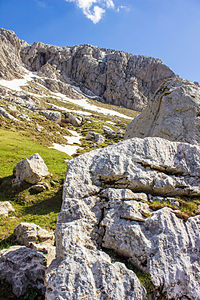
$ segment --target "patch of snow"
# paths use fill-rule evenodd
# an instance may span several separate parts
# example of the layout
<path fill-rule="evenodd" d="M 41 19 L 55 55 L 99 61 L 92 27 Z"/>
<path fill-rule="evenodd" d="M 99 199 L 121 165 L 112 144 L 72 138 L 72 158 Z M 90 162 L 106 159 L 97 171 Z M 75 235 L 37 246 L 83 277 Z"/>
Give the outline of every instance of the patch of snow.
<path fill-rule="evenodd" d="M 67 130 L 73 135 L 71 136 L 64 136 L 65 140 L 66 138 L 68 142 L 71 146 L 72 145 L 75 143 L 78 144 L 82 144 L 80 143 L 80 139 L 83 137 L 77 133 L 78 132 L 71 130 Z"/>
<path fill-rule="evenodd" d="M 29 71 L 27 71 L 27 74 L 25 74 L 24 78 L 20 79 L 6 80 L 0 80 L 0 85 L 1 85 L 8 88 L 12 90 L 19 91 L 23 90 L 21 88 L 22 86 L 26 86 L 28 81 L 30 81 L 35 77 L 40 77 Z"/>
<path fill-rule="evenodd" d="M 56 105 L 52 105 L 53 108 L 61 110 L 64 112 L 70 112 L 75 113 L 79 115 L 91 116 L 93 114 L 88 112 L 82 111 L 80 111 L 68 109 L 64 107 L 61 107 Z"/>
<path fill-rule="evenodd" d="M 106 121 L 106 123 L 108 123 L 112 125 L 116 125 L 116 123 L 110 121 Z"/>
<path fill-rule="evenodd" d="M 67 145 L 62 145 L 55 143 L 54 142 L 52 147 L 48 147 L 50 148 L 55 149 L 59 151 L 63 152 L 71 156 L 76 153 L 79 148 L 80 148 L 79 146 Z"/>
<path fill-rule="evenodd" d="M 104 114 L 104 115 L 117 116 L 122 118 L 131 119 L 132 121 L 132 117 L 129 117 L 125 115 L 115 111 L 108 109 L 103 108 L 89 103 L 87 99 L 80 99 L 76 100 L 69 98 L 63 94 L 59 93 L 53 93 L 58 99 L 72 103 L 80 106 L 87 110 L 88 110 Z"/>

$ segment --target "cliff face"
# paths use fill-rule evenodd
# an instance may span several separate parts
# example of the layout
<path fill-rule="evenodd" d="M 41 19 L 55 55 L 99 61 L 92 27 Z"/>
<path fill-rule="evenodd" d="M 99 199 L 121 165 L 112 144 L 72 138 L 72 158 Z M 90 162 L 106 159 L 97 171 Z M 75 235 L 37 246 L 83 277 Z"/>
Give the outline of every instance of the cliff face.
<path fill-rule="evenodd" d="M 22 43 L 12 30 L 11 31 L 4 29 L 0 28 L 0 78 L 11 80 L 11 79 L 18 78 L 22 77 L 23 73 L 22 60 L 21 62 L 20 52 Z"/>
<path fill-rule="evenodd" d="M 51 46 L 39 43 L 35 43 L 32 45 L 24 48 L 21 54 L 22 60 L 31 71 L 39 71 L 46 75 L 50 74 L 48 69 L 53 68 L 57 74 L 56 78 L 68 83 L 69 77 L 79 84 L 83 90 L 88 89 L 98 96 L 103 98 L 106 102 L 131 108 L 136 110 L 141 111 L 155 91 L 160 85 L 164 79 L 175 76 L 173 72 L 159 60 L 142 56 L 136 56 L 120 51 L 102 49 L 89 45 L 84 45 L 72 47 L 59 47 Z"/>
<path fill-rule="evenodd" d="M 118 105 L 140 111 L 147 105 L 148 101 L 166 78 L 174 77 L 175 75 L 171 70 L 158 59 L 142 56 L 137 56 L 120 51 L 104 49 L 89 45 L 83 45 L 71 47 L 58 47 L 36 42 L 31 46 L 19 40 L 13 32 L 1 29 L 0 34 L 3 40 L 0 60 L 4 70 L 0 75 L 3 78 L 9 79 L 13 78 L 11 73 L 17 76 L 22 73 L 18 69 L 18 65 L 22 66 L 22 64 L 31 71 L 36 71 L 42 76 L 67 83 L 72 83 L 79 86 L 86 94 L 99 97 L 107 103 Z M 5 54 L 8 47 L 8 55 Z M 8 67 L 8 72 L 5 71 Z"/>

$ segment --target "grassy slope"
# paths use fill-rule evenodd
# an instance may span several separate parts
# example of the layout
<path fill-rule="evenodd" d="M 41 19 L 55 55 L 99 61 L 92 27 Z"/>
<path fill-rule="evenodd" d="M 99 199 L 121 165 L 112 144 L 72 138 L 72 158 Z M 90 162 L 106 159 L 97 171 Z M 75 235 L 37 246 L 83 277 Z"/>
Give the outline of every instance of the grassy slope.
<path fill-rule="evenodd" d="M 65 160 L 69 158 L 66 154 L 52 149 L 47 148 L 37 143 L 26 137 L 22 136 L 16 132 L 1 130 L 0 131 L 0 201 L 10 201 L 15 209 L 15 213 L 11 214 L 6 218 L 1 216 L 0 223 L 0 248 L 4 248 L 14 243 L 12 235 L 14 227 L 22 221 L 33 222 L 46 228 L 49 229 L 55 228 L 56 218 L 61 206 L 62 194 L 62 186 L 66 170 L 67 164 Z M 39 153 L 47 165 L 51 174 L 45 181 L 49 183 L 50 190 L 37 194 L 32 194 L 31 192 L 30 185 L 26 184 L 19 189 L 13 189 L 11 185 L 11 177 L 13 168 L 18 162 L 27 157 L 29 157 L 34 153 Z"/>

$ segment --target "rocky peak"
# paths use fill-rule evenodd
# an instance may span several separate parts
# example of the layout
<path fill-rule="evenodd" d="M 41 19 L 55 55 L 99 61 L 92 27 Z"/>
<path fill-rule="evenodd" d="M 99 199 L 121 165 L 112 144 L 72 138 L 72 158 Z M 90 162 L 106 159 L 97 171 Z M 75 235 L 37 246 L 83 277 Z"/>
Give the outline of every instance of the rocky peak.
<path fill-rule="evenodd" d="M 146 105 L 148 100 L 160 85 L 164 79 L 174 76 L 174 73 L 158 59 L 138 55 L 136 56 L 120 51 L 99 48 L 95 46 L 87 45 L 83 45 L 71 47 L 59 47 L 47 45 L 40 43 L 36 43 L 22 50 L 21 55 L 23 61 L 31 71 L 40 71 L 45 64 L 55 65 L 60 74 L 59 80 L 66 82 L 70 78 L 80 85 L 83 90 L 88 89 L 98 96 L 104 99 L 109 103 L 120 105 L 140 111 Z"/>
<path fill-rule="evenodd" d="M 26 67 L 29 71 L 39 72 L 39 74 L 49 78 L 58 80 L 64 83 L 69 83 L 70 80 L 80 87 L 82 91 L 88 94 L 92 93 L 97 96 L 107 103 L 118 105 L 140 111 L 147 105 L 148 101 L 153 95 L 163 81 L 167 78 L 176 76 L 171 70 L 158 59 L 138 55 L 134 55 L 120 51 L 109 49 L 100 48 L 96 46 L 88 45 L 79 45 L 71 47 L 61 47 L 49 45 L 40 42 L 36 42 L 30 45 L 25 42 L 18 39 L 14 32 L 1 28 L 0 35 L 1 42 L 0 61 L 1 70 L 0 77 L 7 79 L 19 78 L 23 72 L 22 67 Z"/>

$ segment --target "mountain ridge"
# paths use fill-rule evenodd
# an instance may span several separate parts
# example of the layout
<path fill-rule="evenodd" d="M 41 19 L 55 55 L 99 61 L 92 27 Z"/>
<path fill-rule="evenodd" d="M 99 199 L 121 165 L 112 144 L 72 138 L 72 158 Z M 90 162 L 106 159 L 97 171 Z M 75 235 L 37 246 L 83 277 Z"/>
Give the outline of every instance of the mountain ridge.
<path fill-rule="evenodd" d="M 174 72 L 158 59 L 140 55 L 134 55 L 121 51 L 109 49 L 101 48 L 87 44 L 83 45 L 67 46 L 55 46 L 37 42 L 29 44 L 24 41 L 19 39 L 14 32 L 4 29 L 0 29 L 0 38 L 2 42 L 0 53 L 1 72 L 0 77 L 6 79 L 12 79 L 12 74 L 11 70 L 13 69 L 15 76 L 23 73 L 23 67 L 33 72 L 37 72 L 51 79 L 58 80 L 64 83 L 75 82 L 82 91 L 92 95 L 96 95 L 103 102 L 120 106 L 140 111 L 145 107 L 150 99 L 163 81 L 164 80 L 175 76 Z M 10 49 L 14 55 L 5 57 L 5 49 Z M 7 65 L 12 69 L 8 72 L 7 67 L 1 61 L 3 60 L 8 61 Z"/>

